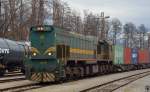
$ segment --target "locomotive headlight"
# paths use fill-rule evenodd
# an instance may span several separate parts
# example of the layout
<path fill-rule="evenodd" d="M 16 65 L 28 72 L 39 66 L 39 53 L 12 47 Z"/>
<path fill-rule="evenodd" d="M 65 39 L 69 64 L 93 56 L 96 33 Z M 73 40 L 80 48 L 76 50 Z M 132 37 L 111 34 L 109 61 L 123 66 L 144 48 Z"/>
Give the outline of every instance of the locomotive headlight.
<path fill-rule="evenodd" d="M 47 54 L 50 56 L 53 54 L 50 52 Z"/>
<path fill-rule="evenodd" d="M 34 52 L 33 55 L 34 56 L 36 56 L 38 54 Z"/>

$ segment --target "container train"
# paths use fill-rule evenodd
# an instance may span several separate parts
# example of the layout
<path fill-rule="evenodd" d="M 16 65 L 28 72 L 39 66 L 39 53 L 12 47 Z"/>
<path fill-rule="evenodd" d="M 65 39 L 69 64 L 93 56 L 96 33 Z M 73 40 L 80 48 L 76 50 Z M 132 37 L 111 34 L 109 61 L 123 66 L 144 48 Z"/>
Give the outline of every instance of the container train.
<path fill-rule="evenodd" d="M 139 50 L 136 48 L 124 48 L 123 46 L 115 45 L 114 46 L 105 41 L 100 41 L 96 38 L 98 37 L 91 36 L 87 36 L 71 32 L 67 32 L 54 26 L 46 25 L 42 26 L 35 26 L 31 28 L 29 38 L 31 42 L 31 55 L 27 60 L 25 63 L 26 77 L 28 79 L 33 81 L 44 82 L 59 81 L 65 79 L 77 78 L 81 77 L 90 76 L 115 72 L 122 71 L 127 71 L 135 69 L 147 68 L 150 67 L 149 56 L 150 55 L 148 50 Z"/>
<path fill-rule="evenodd" d="M 25 72 L 24 69 L 24 61 L 26 56 L 27 58 L 29 50 L 29 46 L 24 42 L 14 41 L 8 39 L 2 38 L 0 38 L 0 76 L 3 76 L 5 74 L 6 70 L 11 71 L 18 69 L 16 68 L 21 68 L 21 71 L 24 72 Z"/>

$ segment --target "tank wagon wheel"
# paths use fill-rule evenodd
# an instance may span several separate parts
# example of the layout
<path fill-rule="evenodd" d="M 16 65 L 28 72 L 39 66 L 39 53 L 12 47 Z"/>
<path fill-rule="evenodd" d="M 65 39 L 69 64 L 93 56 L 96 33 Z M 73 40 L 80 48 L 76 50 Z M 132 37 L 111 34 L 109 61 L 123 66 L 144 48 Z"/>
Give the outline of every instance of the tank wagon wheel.
<path fill-rule="evenodd" d="M 70 80 L 71 76 L 71 71 L 70 67 L 66 67 L 65 70 L 65 76 L 66 74 L 65 80 Z"/>
<path fill-rule="evenodd" d="M 21 71 L 24 75 L 25 73 L 25 69 L 21 69 Z"/>
<path fill-rule="evenodd" d="M 76 80 L 77 79 L 78 71 L 76 67 L 75 67 L 71 69 L 72 73 L 71 79 Z"/>
<path fill-rule="evenodd" d="M 4 76 L 5 72 L 5 70 L 4 69 L 0 69 L 0 76 Z"/>

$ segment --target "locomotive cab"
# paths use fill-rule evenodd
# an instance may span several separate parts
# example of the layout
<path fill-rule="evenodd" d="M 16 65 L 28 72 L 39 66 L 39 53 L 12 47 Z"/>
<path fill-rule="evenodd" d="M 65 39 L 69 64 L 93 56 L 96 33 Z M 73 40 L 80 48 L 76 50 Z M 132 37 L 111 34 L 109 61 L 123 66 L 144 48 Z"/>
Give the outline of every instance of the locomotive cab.
<path fill-rule="evenodd" d="M 104 41 L 98 41 L 97 48 L 97 59 L 110 60 L 112 59 L 112 54 L 111 56 L 112 51 L 112 47 L 108 42 Z"/>
<path fill-rule="evenodd" d="M 26 64 L 26 75 L 27 75 L 29 80 L 37 81 L 42 82 L 55 81 L 56 77 L 55 75 L 59 75 L 58 70 L 59 72 L 59 62 L 56 58 L 57 55 L 56 54 L 55 37 L 56 36 L 54 30 L 55 29 L 51 26 L 36 26 L 31 28 L 30 36 L 31 46 L 31 56 Z"/>

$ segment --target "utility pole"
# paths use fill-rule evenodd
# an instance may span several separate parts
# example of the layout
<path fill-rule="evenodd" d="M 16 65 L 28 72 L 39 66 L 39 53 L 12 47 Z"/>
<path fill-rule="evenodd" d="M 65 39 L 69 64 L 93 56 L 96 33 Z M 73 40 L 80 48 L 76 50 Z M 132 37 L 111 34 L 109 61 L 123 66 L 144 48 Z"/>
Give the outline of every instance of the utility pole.
<path fill-rule="evenodd" d="M 101 32 L 100 37 L 97 38 L 100 40 L 106 40 L 106 36 L 105 38 L 106 34 L 105 29 L 105 19 L 110 18 L 109 16 L 105 16 L 103 11 L 102 13 L 101 11 L 101 16 L 100 17 L 101 21 L 100 25 L 101 23 L 101 27 L 100 34 Z"/>
<path fill-rule="evenodd" d="M 150 34 L 148 34 L 148 48 L 150 51 Z"/>
<path fill-rule="evenodd" d="M 1 20 L 1 0 L 0 1 L 0 22 Z"/>
<path fill-rule="evenodd" d="M 145 36 L 145 32 L 143 32 L 143 48 L 145 48 L 145 38 L 144 40 Z"/>
<path fill-rule="evenodd" d="M 2 18 L 1 7 L 2 9 L 1 4 L 1 0 L 0 1 L 0 30 L 1 32 L 2 22 Z"/>

